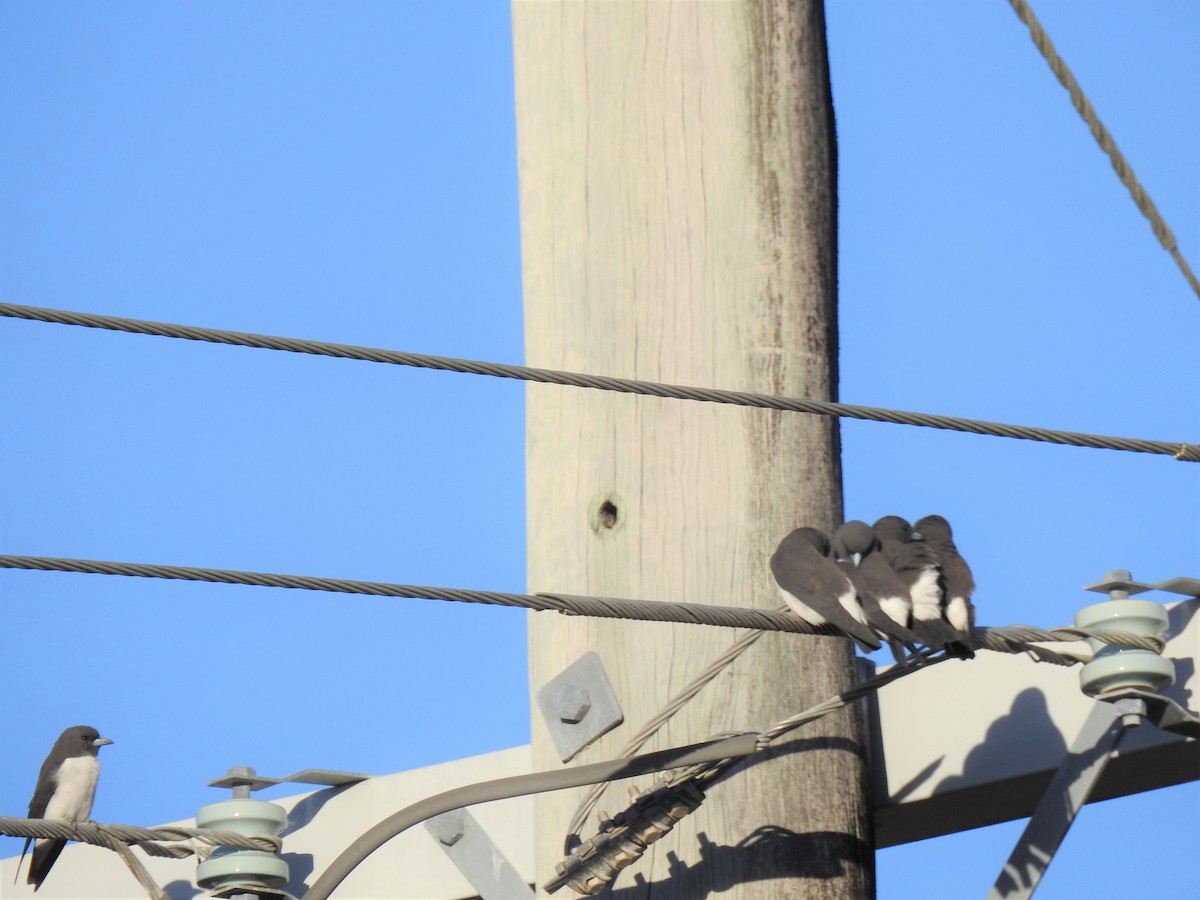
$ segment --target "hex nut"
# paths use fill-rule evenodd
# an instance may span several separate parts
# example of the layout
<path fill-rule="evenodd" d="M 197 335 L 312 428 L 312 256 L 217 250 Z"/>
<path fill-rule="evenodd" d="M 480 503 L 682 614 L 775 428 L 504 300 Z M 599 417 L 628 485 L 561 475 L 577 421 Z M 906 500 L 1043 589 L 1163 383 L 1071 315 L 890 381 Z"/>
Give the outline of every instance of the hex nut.
<path fill-rule="evenodd" d="M 429 823 L 430 829 L 439 842 L 448 847 L 455 845 L 465 834 L 465 822 L 460 812 L 455 812 L 438 817 Z"/>
<path fill-rule="evenodd" d="M 591 707 L 591 697 L 586 689 L 576 685 L 566 685 L 559 694 L 554 705 L 554 711 L 561 721 L 568 724 L 577 724 L 586 716 Z"/>

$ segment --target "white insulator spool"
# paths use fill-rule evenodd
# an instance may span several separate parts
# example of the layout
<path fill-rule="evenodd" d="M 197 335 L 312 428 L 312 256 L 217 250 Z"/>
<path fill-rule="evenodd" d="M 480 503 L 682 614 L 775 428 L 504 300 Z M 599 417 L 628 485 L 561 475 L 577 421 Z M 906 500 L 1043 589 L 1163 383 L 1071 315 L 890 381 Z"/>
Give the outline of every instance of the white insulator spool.
<path fill-rule="evenodd" d="M 197 867 L 197 884 L 211 892 L 231 885 L 274 887 L 287 883 L 289 876 L 289 870 L 286 862 L 270 851 L 250 850 L 229 847 L 218 847 L 211 856 Z M 251 799 L 231 799 L 202 806 L 196 813 L 196 827 L 231 832 L 247 836 L 279 835 L 287 824 L 287 812 L 277 804 Z"/>
<path fill-rule="evenodd" d="M 1097 639 L 1088 639 L 1093 651 L 1093 658 L 1080 672 L 1081 690 L 1093 696 L 1125 688 L 1135 688 L 1157 692 L 1174 682 L 1174 668 L 1171 662 L 1152 650 L 1105 643 Z M 1125 631 L 1147 636 L 1163 637 L 1167 628 L 1167 615 L 1164 606 L 1153 601 L 1130 599 L 1116 599 L 1089 606 L 1075 614 L 1076 627 L 1107 631 Z"/>

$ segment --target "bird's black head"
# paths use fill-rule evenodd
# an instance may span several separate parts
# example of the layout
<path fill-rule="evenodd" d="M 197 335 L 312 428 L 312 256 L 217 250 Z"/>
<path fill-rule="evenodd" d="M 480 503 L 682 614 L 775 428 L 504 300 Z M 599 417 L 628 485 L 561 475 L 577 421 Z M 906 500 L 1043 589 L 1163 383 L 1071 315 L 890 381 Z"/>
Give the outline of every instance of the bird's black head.
<path fill-rule="evenodd" d="M 857 556 L 860 559 L 876 547 L 877 541 L 874 529 L 865 522 L 858 520 L 852 520 L 840 526 L 835 533 L 832 540 L 832 546 L 835 557 L 839 559 L 853 559 Z"/>
<path fill-rule="evenodd" d="M 830 551 L 830 542 L 828 536 L 823 532 L 817 529 L 809 527 L 803 527 L 794 530 L 786 537 L 779 549 L 791 548 L 800 549 L 803 544 L 815 548 L 821 556 L 828 556 Z"/>
<path fill-rule="evenodd" d="M 100 747 L 112 743 L 110 739 L 102 737 L 96 729 L 90 726 L 74 726 L 65 730 L 56 743 L 71 756 L 76 756 L 85 753 L 96 756 Z"/>
<path fill-rule="evenodd" d="M 874 531 L 880 539 L 890 539 L 905 543 L 910 542 L 913 538 L 913 528 L 908 521 L 898 516 L 890 515 L 881 518 L 874 523 Z"/>
<path fill-rule="evenodd" d="M 942 540 L 948 540 L 952 538 L 951 528 L 947 520 L 939 515 L 929 515 L 918 520 L 915 527 L 927 540 L 931 539 L 935 541 Z"/>

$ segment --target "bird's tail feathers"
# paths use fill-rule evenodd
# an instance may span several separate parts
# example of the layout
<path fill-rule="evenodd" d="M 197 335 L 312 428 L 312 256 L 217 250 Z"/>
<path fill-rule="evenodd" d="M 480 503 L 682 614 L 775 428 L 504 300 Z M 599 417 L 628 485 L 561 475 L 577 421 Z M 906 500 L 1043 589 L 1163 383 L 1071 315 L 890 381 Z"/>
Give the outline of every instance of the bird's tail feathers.
<path fill-rule="evenodd" d="M 16 884 L 19 876 L 19 870 L 27 852 L 32 839 L 27 837 L 24 844 L 17 866 L 14 871 L 14 884 Z"/>
<path fill-rule="evenodd" d="M 946 622 L 940 618 L 932 619 L 915 618 L 911 627 L 922 643 L 931 648 L 940 649 L 959 638 L 957 632 Z"/>
<path fill-rule="evenodd" d="M 39 840 L 35 843 L 26 883 L 33 885 L 35 892 L 39 888 L 66 845 L 66 841 L 61 839 L 53 840 Z"/>

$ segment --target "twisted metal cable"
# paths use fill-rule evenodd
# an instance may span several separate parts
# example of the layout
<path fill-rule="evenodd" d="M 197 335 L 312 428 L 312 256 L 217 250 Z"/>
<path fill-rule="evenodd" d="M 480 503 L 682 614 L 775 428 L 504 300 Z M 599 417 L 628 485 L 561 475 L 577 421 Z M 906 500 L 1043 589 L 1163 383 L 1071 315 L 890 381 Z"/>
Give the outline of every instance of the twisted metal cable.
<path fill-rule="evenodd" d="M 1111 135 L 1100 119 L 1067 65 L 1058 54 L 1052 42 L 1026 0 L 1009 0 L 1010 4 L 1023 23 L 1028 27 L 1032 39 L 1062 86 L 1068 90 L 1071 101 L 1102 150 L 1107 154 L 1116 173 L 1129 192 L 1137 207 L 1148 220 L 1158 241 L 1172 256 L 1194 292 L 1200 297 L 1200 283 L 1179 249 L 1174 235 L 1139 181 Z"/>
<path fill-rule="evenodd" d="M 780 737 L 801 726 L 836 711 L 892 682 L 956 657 L 944 651 L 936 655 L 924 657 L 918 664 L 894 666 L 882 674 L 871 677 L 808 709 L 780 721 L 759 733 L 757 746 L 759 750 L 764 749 Z"/>
<path fill-rule="evenodd" d="M 1066 626 L 1047 629 L 1026 625 L 1011 625 L 1000 627 L 978 626 L 972 629 L 972 643 L 974 647 L 1012 654 L 1029 652 L 1050 654 L 1045 661 L 1051 661 L 1050 656 L 1057 655 L 1036 644 L 1046 642 L 1072 642 L 1093 639 L 1108 643 L 1148 650 L 1160 654 L 1164 651 L 1166 643 L 1161 637 L 1116 630 L 1102 630 Z M 1082 660 L 1070 657 L 1062 657 L 1061 665 L 1074 665 Z"/>
<path fill-rule="evenodd" d="M 96 574 L 256 586 L 495 605 L 581 616 L 704 625 L 840 637 L 845 636 L 831 625 L 812 626 L 790 611 L 676 602 L 597 597 L 554 593 L 524 594 L 479 590 L 436 587 L 191 567 L 16 555 L 0 555 L 0 568 Z M 1125 632 L 1067 627 L 1046 629 L 1025 625 L 973 628 L 973 646 L 1005 653 L 1037 652 L 1040 642 L 1066 642 L 1092 639 L 1161 652 L 1166 643 L 1160 638 Z"/>
<path fill-rule="evenodd" d="M 539 611 L 554 611 L 568 615 L 746 628 L 841 637 L 841 632 L 831 626 L 812 626 L 790 612 L 711 605 L 553 594 L 532 595 L 480 590 L 461 589 L 188 567 L 27 556 L 0 555 L 0 568 L 83 573 L 259 586 L 417 599 L 428 599 L 523 608 Z"/>
<path fill-rule="evenodd" d="M 61 820 L 0 817 L 0 834 L 15 837 L 73 840 L 106 848 L 118 854 L 152 900 L 169 900 L 169 896 L 154 881 L 143 864 L 130 850 L 130 845 L 136 846 L 152 856 L 180 859 L 198 853 L 194 848 L 178 844 L 163 845 L 163 841 L 193 840 L 210 847 L 227 846 L 278 853 L 283 845 L 278 837 L 270 836 L 248 836 L 226 831 L 170 826 L 151 828 L 90 822 L 69 822 Z"/>
<path fill-rule="evenodd" d="M 1195 444 L 1088 434 L 800 398 L 783 397 L 739 391 L 693 387 L 381 349 L 359 346 L 181 325 L 4 303 L 0 303 L 0 316 L 174 338 L 465 373 L 671 399 L 679 399 L 900 424 L 1081 447 L 1167 455 L 1182 461 L 1200 462 L 1200 444 Z"/>
<path fill-rule="evenodd" d="M 973 648 L 1013 654 L 1030 652 L 1040 661 L 1069 666 L 1081 663 L 1084 659 L 1063 655 L 1035 645 L 1039 642 L 1070 642 L 1093 638 L 1109 643 L 1149 650 L 1161 654 L 1167 644 L 1162 638 L 1115 630 L 1101 632 L 1091 629 L 1064 627 L 1045 629 L 1023 625 L 1000 627 L 976 627 L 971 630 Z M 865 680 L 811 708 L 774 724 L 759 734 L 758 747 L 763 749 L 779 737 L 800 726 L 842 708 L 852 702 L 894 681 L 956 657 L 943 651 L 935 654 L 914 659 L 912 664 L 893 666 L 883 673 Z"/>
<path fill-rule="evenodd" d="M 915 658 L 910 664 L 893 666 L 882 674 L 873 676 L 805 710 L 777 722 L 765 729 L 757 735 L 755 752 L 760 752 L 784 735 L 802 726 L 837 711 L 895 681 L 956 657 L 944 651 Z M 731 757 L 720 761 L 696 764 L 684 770 L 678 770 L 670 777 L 669 784 L 676 785 L 685 781 L 693 781 L 704 790 L 724 774 L 744 757 Z"/>
<path fill-rule="evenodd" d="M 182 826 L 161 826 L 150 828 L 128 825 L 87 822 L 69 822 L 62 820 L 35 818 L 0 817 L 0 835 L 41 839 L 64 839 L 105 846 L 107 837 L 115 838 L 125 844 L 138 846 L 149 855 L 167 858 L 181 859 L 196 853 L 195 849 L 183 844 L 162 844 L 166 841 L 197 841 L 210 847 L 226 846 L 241 849 L 278 853 L 283 845 L 280 838 L 268 835 L 249 836 L 227 831 L 193 828 Z"/>

